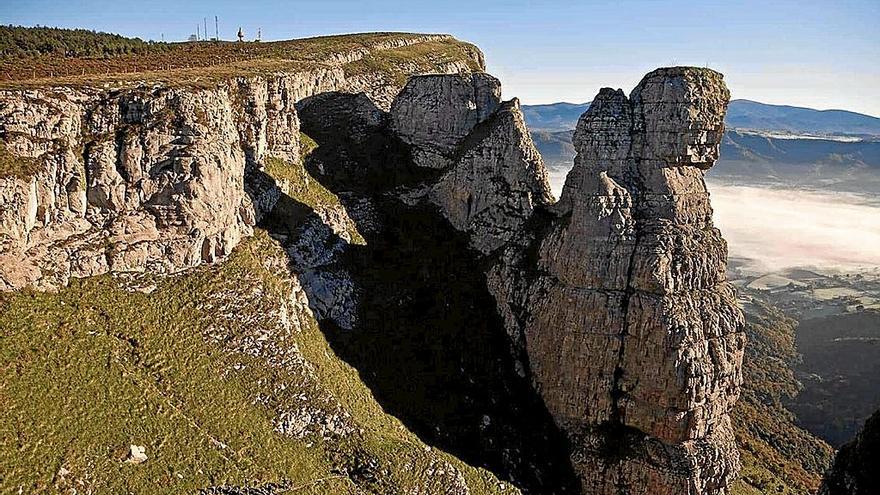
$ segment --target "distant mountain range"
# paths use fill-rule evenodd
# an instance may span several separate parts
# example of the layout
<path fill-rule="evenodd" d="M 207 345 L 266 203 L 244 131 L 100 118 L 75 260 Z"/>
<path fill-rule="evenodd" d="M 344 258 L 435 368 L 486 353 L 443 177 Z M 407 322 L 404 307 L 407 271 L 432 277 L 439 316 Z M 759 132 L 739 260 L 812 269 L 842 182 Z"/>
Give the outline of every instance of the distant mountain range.
<path fill-rule="evenodd" d="M 725 121 L 728 127 L 796 133 L 816 134 L 880 135 L 880 118 L 843 110 L 818 110 L 807 108 L 782 105 L 772 105 L 746 100 L 734 100 L 730 103 Z"/>
<path fill-rule="evenodd" d="M 820 136 L 829 135 L 880 136 L 880 118 L 842 110 L 818 110 L 800 107 L 766 104 L 747 100 L 740 99 L 731 101 L 725 122 L 729 128 L 746 129 L 796 134 L 804 134 Z M 576 104 L 561 102 L 542 105 L 523 105 L 522 109 L 527 122 L 532 130 L 559 131 L 574 129 L 581 114 L 589 108 L 589 103 Z"/>
<path fill-rule="evenodd" d="M 722 147 L 722 156 L 724 160 L 780 162 L 797 164 L 820 163 L 831 165 L 851 165 L 880 168 L 880 140 L 867 139 L 855 141 L 844 141 L 833 139 L 822 139 L 766 134 L 759 131 L 749 131 L 734 128 L 726 131 Z"/>
<path fill-rule="evenodd" d="M 825 111 L 787 106 L 770 105 L 744 100 L 735 100 L 730 103 L 726 120 L 728 128 L 721 146 L 721 159 L 710 173 L 710 177 L 731 182 L 749 184 L 780 184 L 867 193 L 880 193 L 880 119 L 852 112 L 833 110 Z M 534 141 L 550 170 L 551 178 L 560 182 L 572 164 L 575 152 L 572 142 L 573 130 L 581 114 L 589 108 L 589 104 L 555 103 L 522 107 Z"/>

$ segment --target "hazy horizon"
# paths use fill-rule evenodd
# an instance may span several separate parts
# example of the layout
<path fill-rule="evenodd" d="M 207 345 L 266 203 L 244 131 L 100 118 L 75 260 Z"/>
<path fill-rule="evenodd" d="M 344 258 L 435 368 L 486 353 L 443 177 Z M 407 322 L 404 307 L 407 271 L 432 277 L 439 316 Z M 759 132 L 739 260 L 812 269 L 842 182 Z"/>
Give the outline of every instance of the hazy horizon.
<path fill-rule="evenodd" d="M 526 1 L 473 3 L 454 0 L 445 3 L 380 1 L 367 4 L 350 0 L 292 4 L 275 0 L 178 2 L 159 0 L 146 4 L 129 0 L 78 2 L 33 1 L 4 2 L 0 23 L 94 29 L 147 39 L 184 40 L 208 19 L 208 33 L 213 33 L 213 16 L 220 16 L 220 38 L 233 40 L 240 25 L 249 39 L 260 29 L 265 40 L 368 31 L 444 32 L 474 43 L 485 52 L 489 71 L 503 82 L 505 99 L 515 96 L 528 105 L 565 101 L 590 101 L 601 87 L 632 89 L 643 75 L 657 67 L 673 65 L 709 66 L 723 73 L 734 98 L 820 109 L 839 109 L 880 116 L 880 32 L 874 24 L 880 16 L 880 2 L 857 0 L 830 5 L 788 1 L 766 3 L 751 0 L 730 8 L 728 2 L 628 1 L 610 5 L 596 2 Z"/>

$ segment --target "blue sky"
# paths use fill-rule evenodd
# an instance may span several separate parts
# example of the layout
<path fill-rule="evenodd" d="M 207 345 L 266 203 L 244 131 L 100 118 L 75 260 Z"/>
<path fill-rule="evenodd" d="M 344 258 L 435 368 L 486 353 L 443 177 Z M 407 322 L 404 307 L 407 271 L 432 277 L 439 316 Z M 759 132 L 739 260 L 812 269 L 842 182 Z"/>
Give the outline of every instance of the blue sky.
<path fill-rule="evenodd" d="M 841 108 L 880 116 L 880 0 L 838 1 L 747 1 L 737 2 L 631 1 L 605 2 L 450 0 L 444 2 L 396 1 L 298 1 L 246 0 L 235 1 L 105 0 L 0 0 L 0 23 L 90 28 L 150 39 L 183 40 L 204 17 L 220 17 L 221 37 L 232 39 L 239 25 L 251 36 L 260 26 L 265 40 L 362 31 L 446 32 L 479 45 L 486 54 L 490 71 L 503 81 L 505 97 L 517 96 L 529 104 L 561 101 L 588 102 L 603 85 L 631 89 L 643 74 L 656 67 L 671 65 L 707 65 L 723 72 L 734 97 L 823 109 Z"/>

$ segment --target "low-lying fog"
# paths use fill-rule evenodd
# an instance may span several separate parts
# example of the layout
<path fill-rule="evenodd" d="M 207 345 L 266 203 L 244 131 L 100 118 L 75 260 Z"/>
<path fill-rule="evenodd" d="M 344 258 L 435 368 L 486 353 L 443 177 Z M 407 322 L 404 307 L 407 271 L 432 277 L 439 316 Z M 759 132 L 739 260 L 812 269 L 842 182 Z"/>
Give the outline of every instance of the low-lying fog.
<path fill-rule="evenodd" d="M 880 205 L 875 198 L 843 193 L 777 189 L 772 188 L 725 185 L 709 181 L 708 186 L 715 215 L 714 219 L 728 243 L 730 258 L 744 258 L 750 260 L 751 267 L 763 272 L 792 267 L 838 268 L 847 271 L 880 266 Z"/>
<path fill-rule="evenodd" d="M 730 257 L 745 260 L 743 268 L 760 272 L 769 272 L 791 267 L 811 267 L 852 271 L 880 266 L 880 202 L 879 198 L 842 193 L 730 185 L 709 180 L 708 186 L 715 215 L 715 222 L 728 242 Z M 567 170 L 560 168 L 549 169 L 552 189 L 558 199 Z"/>

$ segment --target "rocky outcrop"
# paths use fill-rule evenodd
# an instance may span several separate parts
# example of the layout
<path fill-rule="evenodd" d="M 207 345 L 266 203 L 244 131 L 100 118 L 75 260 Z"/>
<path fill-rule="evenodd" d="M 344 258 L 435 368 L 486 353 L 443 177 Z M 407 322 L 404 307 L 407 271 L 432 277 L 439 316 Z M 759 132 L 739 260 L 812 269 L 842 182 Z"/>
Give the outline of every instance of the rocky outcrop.
<path fill-rule="evenodd" d="M 474 74 L 469 77 L 445 77 L 441 75 L 429 75 L 411 79 L 398 96 L 393 101 L 390 115 L 393 129 L 402 141 L 412 146 L 413 160 L 419 166 L 442 169 L 448 167 L 459 144 L 473 129 L 476 125 L 486 120 L 500 104 L 501 86 L 497 79 L 487 74 Z"/>
<path fill-rule="evenodd" d="M 670 68 L 649 73 L 628 97 L 620 90 L 603 89 L 580 120 L 574 141 L 579 153 L 558 203 L 552 205 L 544 167 L 523 125 L 517 102 L 499 103 L 496 96 L 481 104 L 486 77 L 467 79 L 452 77 L 413 78 L 391 107 L 392 126 L 401 140 L 412 147 L 415 164 L 443 170 L 438 180 L 407 196 L 431 201 L 456 229 L 469 233 L 472 247 L 488 260 L 488 282 L 518 353 L 552 416 L 572 442 L 571 458 L 586 493 L 724 493 L 740 468 L 728 414 L 739 393 L 743 345 L 743 317 L 725 277 L 726 245 L 713 224 L 703 174 L 716 160 L 729 94 L 719 73 L 704 69 Z"/>
<path fill-rule="evenodd" d="M 529 313 L 522 330 L 534 382 L 559 425 L 568 433 L 580 455 L 575 461 L 586 493 L 609 493 L 611 487 L 628 486 L 628 493 L 721 493 L 738 472 L 738 458 L 727 414 L 738 396 L 744 343 L 743 318 L 731 286 L 725 281 L 726 245 L 713 224 L 703 174 L 716 160 L 729 94 L 718 72 L 692 68 L 670 68 L 650 72 L 627 98 L 620 90 L 603 89 L 579 121 L 574 140 L 578 154 L 553 213 L 556 218 L 537 247 L 538 273 L 526 296 Z M 626 449 L 610 462 L 604 450 L 626 438 Z"/>
<path fill-rule="evenodd" d="M 148 271 L 169 273 L 223 258 L 273 205 L 279 194 L 274 184 L 261 182 L 259 173 L 269 155 L 291 162 L 299 160 L 299 121 L 294 104 L 307 97 L 332 90 L 361 91 L 388 106 L 400 71 L 465 71 L 484 62 L 478 50 L 467 54 L 472 59 L 435 64 L 429 58 L 407 60 L 392 68 L 346 73 L 346 65 L 385 49 L 397 49 L 417 43 L 455 41 L 449 36 L 426 36 L 334 55 L 321 66 L 295 73 L 233 78 L 209 87 L 139 86 L 121 89 L 50 87 L 40 89 L 0 91 L 0 138 L 12 158 L 40 160 L 36 173 L 0 177 L 0 291 L 30 286 L 50 288 L 65 284 L 69 278 L 90 276 L 108 272 Z"/>
<path fill-rule="evenodd" d="M 347 212 L 356 217 L 357 201 L 369 203 L 372 197 L 390 195 L 410 206 L 431 204 L 457 229 L 471 234 L 471 247 L 486 256 L 512 245 L 523 246 L 519 237 L 536 207 L 549 205 L 552 201 L 543 164 L 529 137 L 517 99 L 503 103 L 500 99 L 500 81 L 487 74 L 428 75 L 412 77 L 391 105 L 390 112 L 383 112 L 365 95 L 330 92 L 305 99 L 297 107 L 306 130 L 326 148 L 334 150 L 331 157 L 313 156 L 310 163 L 321 180 L 339 183 L 342 190 L 357 192 L 346 196 Z M 291 258 L 296 269 L 314 282 L 313 307 L 318 316 L 348 330 L 355 326 L 357 288 L 348 283 L 337 257 L 345 247 L 335 242 L 344 229 L 326 227 L 334 224 L 307 221 L 296 237 L 307 240 L 316 235 L 322 240 L 309 243 L 317 248 L 291 247 Z M 356 222 L 359 229 L 370 229 L 362 217 Z"/>
<path fill-rule="evenodd" d="M 739 393 L 744 342 L 743 317 L 725 277 L 726 245 L 714 225 L 703 173 L 716 161 L 729 94 L 719 73 L 701 68 L 660 69 L 646 76 L 628 98 L 621 90 L 603 89 L 580 121 L 574 138 L 578 155 L 559 202 L 552 205 L 544 169 L 523 125 L 516 100 L 502 104 L 496 95 L 484 101 L 486 78 L 413 78 L 391 106 L 392 129 L 412 149 L 415 164 L 443 170 L 439 179 L 414 194 L 433 203 L 456 229 L 469 233 L 472 247 L 489 260 L 488 283 L 503 315 L 516 353 L 524 355 L 525 366 L 551 414 L 573 444 L 572 459 L 586 493 L 723 493 L 740 468 L 728 414 Z"/>
<path fill-rule="evenodd" d="M 532 144 L 517 99 L 500 105 L 494 114 L 468 137 L 459 150 L 457 161 L 432 189 L 430 195 L 433 202 L 442 208 L 450 222 L 458 229 L 472 233 L 472 244 L 480 253 L 488 254 L 515 241 L 536 207 L 549 204 L 553 199 L 549 189 L 547 177 L 541 158 Z"/>
<path fill-rule="evenodd" d="M 826 474 L 818 495 L 866 495 L 880 492 L 880 478 L 875 471 L 880 463 L 880 411 L 873 414 L 866 422 L 862 430 L 853 441 L 845 445 L 838 451 L 832 468 Z"/>
<path fill-rule="evenodd" d="M 456 229 L 470 233 L 473 247 L 483 254 L 488 254 L 512 242 L 521 232 L 536 206 L 549 204 L 553 200 L 542 161 L 530 138 L 517 99 L 502 103 L 500 81 L 486 74 L 475 74 L 468 76 L 425 76 L 412 78 L 392 104 L 391 113 L 392 129 L 403 142 L 410 145 L 414 165 L 443 170 L 440 178 L 414 195 L 422 195 L 439 208 Z"/>

